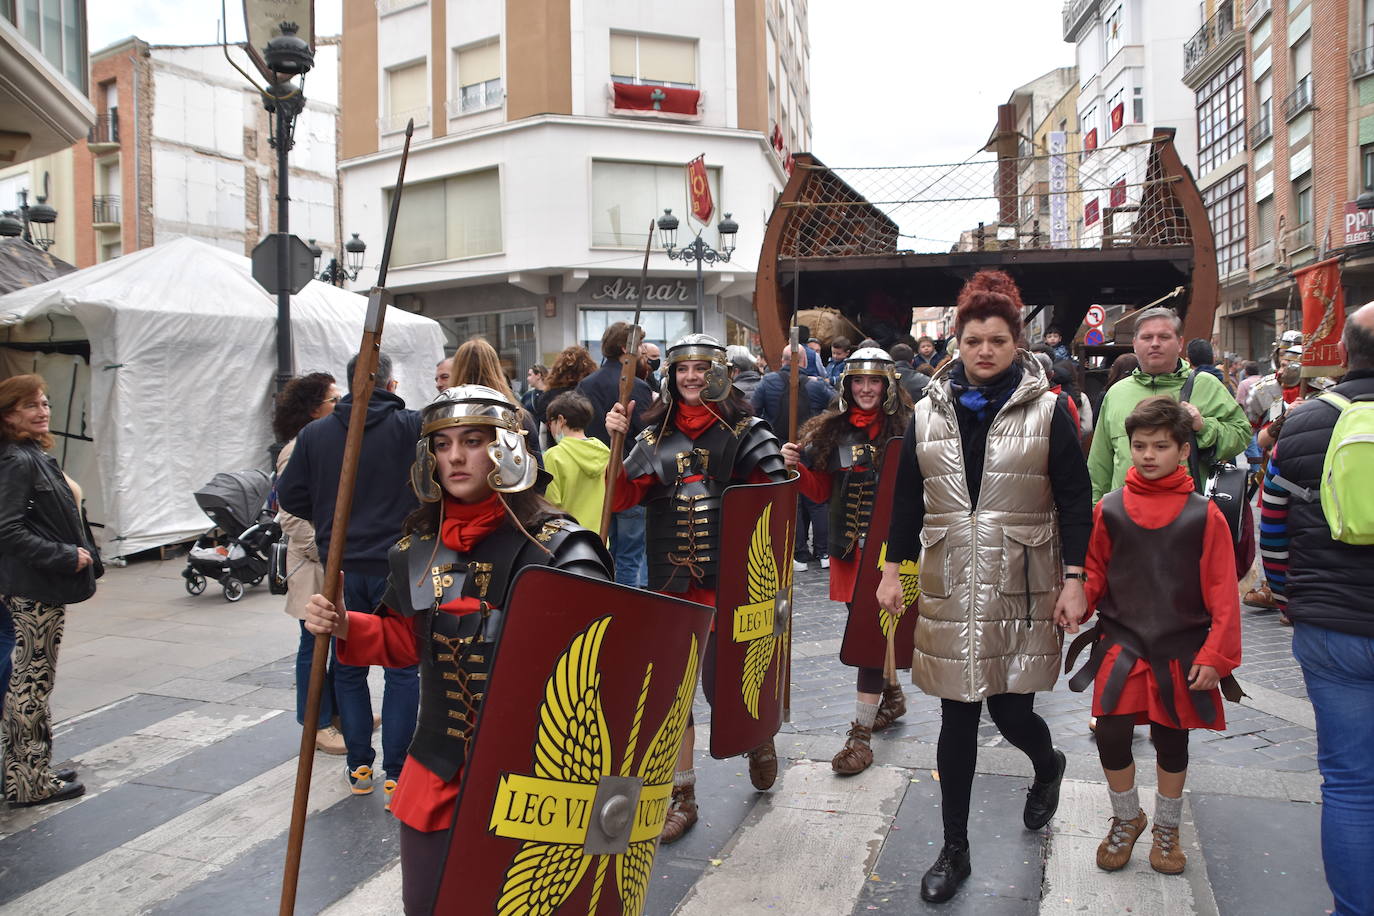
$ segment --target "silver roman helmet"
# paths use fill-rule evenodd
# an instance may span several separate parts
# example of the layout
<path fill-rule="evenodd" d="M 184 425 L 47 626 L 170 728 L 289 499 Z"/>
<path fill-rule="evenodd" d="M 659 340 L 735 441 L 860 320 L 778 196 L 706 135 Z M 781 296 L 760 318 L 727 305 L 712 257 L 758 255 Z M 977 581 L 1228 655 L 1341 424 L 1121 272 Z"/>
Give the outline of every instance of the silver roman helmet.
<path fill-rule="evenodd" d="M 709 335 L 694 333 L 683 337 L 669 347 L 664 359 L 665 372 L 661 386 L 661 396 L 671 404 L 678 396 L 675 383 L 675 363 L 689 361 L 705 361 L 711 364 L 707 374 L 707 383 L 702 393 L 704 400 L 716 402 L 723 400 L 730 394 L 731 386 L 726 348 Z"/>
<path fill-rule="evenodd" d="M 865 347 L 856 351 L 846 360 L 839 379 L 838 407 L 843 412 L 848 406 L 846 399 L 846 379 L 855 376 L 867 376 L 883 378 L 887 381 L 883 410 L 888 414 L 896 413 L 900 405 L 900 397 L 898 393 L 898 379 L 895 362 L 885 350 L 874 347 Z"/>
<path fill-rule="evenodd" d="M 499 391 L 482 385 L 464 385 L 446 389 L 421 411 L 421 437 L 416 444 L 416 460 L 411 469 L 411 484 L 418 498 L 425 502 L 437 502 L 443 494 L 435 475 L 436 460 L 430 444 L 432 434 L 444 429 L 467 426 L 489 426 L 494 428 L 496 436 L 486 448 L 495 466 L 488 478 L 488 484 L 497 492 L 512 493 L 529 489 L 536 481 L 538 466 L 527 448 L 517 406 Z"/>

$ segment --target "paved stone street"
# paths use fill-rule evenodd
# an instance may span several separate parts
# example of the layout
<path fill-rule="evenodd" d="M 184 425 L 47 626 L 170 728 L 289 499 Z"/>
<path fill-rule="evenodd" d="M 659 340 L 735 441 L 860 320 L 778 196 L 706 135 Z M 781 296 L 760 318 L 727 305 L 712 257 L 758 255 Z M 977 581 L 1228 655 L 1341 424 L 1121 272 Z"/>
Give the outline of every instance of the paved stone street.
<path fill-rule="evenodd" d="M 262 586 L 232 605 L 214 589 L 196 598 L 183 592 L 179 559 L 110 570 L 96 599 L 70 608 L 55 699 L 57 756 L 80 767 L 88 795 L 63 805 L 0 813 L 0 910 L 18 913 L 263 913 L 275 911 L 299 738 L 292 711 L 296 625 Z M 1069 763 L 1061 810 L 1047 830 L 1030 834 L 1019 823 L 1030 767 L 985 720 L 973 804 L 974 877 L 942 911 L 952 913 L 1325 913 L 1330 909 L 1319 857 L 1319 786 L 1311 708 L 1275 613 L 1244 611 L 1246 663 L 1237 674 L 1251 698 L 1227 709 L 1227 733 L 1195 733 L 1183 835 L 1191 863 L 1184 877 L 1166 878 L 1149 870 L 1143 845 L 1126 871 L 1107 877 L 1091 861 L 1109 811 L 1087 719 L 1088 698 L 1060 687 L 1037 701 Z M 939 704 L 908 687 L 909 714 L 874 741 L 878 765 L 854 779 L 839 781 L 828 768 L 853 714 L 853 672 L 837 661 L 844 609 L 827 601 L 825 572 L 814 569 L 797 575 L 792 719 L 777 740 L 789 763 L 772 793 L 753 792 L 742 759 L 715 761 L 705 755 L 710 712 L 697 700 L 700 822 L 684 841 L 659 852 L 647 913 L 907 913 L 923 910 L 916 888 L 939 847 L 939 780 L 934 768 Z M 345 789 L 340 758 L 317 755 L 298 906 L 300 913 L 365 914 L 400 912 L 396 831 L 379 794 L 355 799 Z M 1140 729 L 1137 745 L 1143 787 L 1153 783 L 1149 744 Z"/>

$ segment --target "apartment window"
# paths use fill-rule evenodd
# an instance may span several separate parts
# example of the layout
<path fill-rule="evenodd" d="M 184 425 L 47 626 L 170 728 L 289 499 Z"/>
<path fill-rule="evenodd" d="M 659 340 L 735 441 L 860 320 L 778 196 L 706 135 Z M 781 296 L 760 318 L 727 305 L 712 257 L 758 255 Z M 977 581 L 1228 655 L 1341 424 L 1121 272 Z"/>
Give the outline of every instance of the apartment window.
<path fill-rule="evenodd" d="M 643 85 L 658 85 L 679 88 L 696 88 L 696 44 L 695 40 L 623 33 L 611 33 L 610 67 L 613 81 Z"/>
<path fill-rule="evenodd" d="M 408 120 L 414 118 L 418 127 L 429 123 L 427 63 L 424 59 L 414 63 L 386 70 L 387 96 L 387 110 L 382 125 L 383 131 L 398 131 L 404 129 Z"/>
<path fill-rule="evenodd" d="M 495 168 L 406 186 L 404 204 L 405 218 L 398 223 L 393 244 L 393 262 L 398 266 L 500 253 L 502 246 L 502 221 L 499 173 Z M 390 191 L 386 204 L 390 206 Z"/>
<path fill-rule="evenodd" d="M 1083 137 L 1083 148 L 1085 152 L 1097 148 L 1098 144 L 1097 117 L 1097 110 L 1095 105 L 1085 110 L 1080 116 L 1080 132 Z"/>
<path fill-rule="evenodd" d="M 1361 189 L 1374 189 L 1374 144 L 1366 144 L 1360 149 L 1361 163 Z"/>
<path fill-rule="evenodd" d="M 500 105 L 502 100 L 501 57 L 499 40 L 491 40 L 470 47 L 459 49 L 455 52 L 455 70 L 457 110 L 452 114 L 473 112 Z"/>
<path fill-rule="evenodd" d="M 1104 36 L 1105 60 L 1109 61 L 1122 48 L 1124 36 L 1123 32 L 1124 24 L 1124 3 L 1117 3 L 1113 9 L 1107 14 L 1104 25 Z"/>
<path fill-rule="evenodd" d="M 1134 87 L 1133 92 L 1132 117 L 1134 123 L 1140 124 L 1144 123 L 1145 117 L 1144 111 L 1143 92 L 1142 87 Z"/>
<path fill-rule="evenodd" d="M 116 238 L 115 240 L 101 243 L 100 248 L 100 262 L 106 262 L 122 256 L 122 241 Z"/>
<path fill-rule="evenodd" d="M 1219 276 L 1223 277 L 1246 268 L 1246 200 L 1245 169 L 1241 168 L 1208 188 L 1203 194 L 1214 236 Z"/>
<path fill-rule="evenodd" d="M 1125 125 L 1125 109 L 1124 105 L 1125 89 L 1123 88 L 1114 93 L 1108 102 L 1108 135 L 1111 136 Z"/>
<path fill-rule="evenodd" d="M 1273 241 L 1275 232 L 1274 203 L 1273 196 L 1259 202 L 1256 209 L 1257 225 L 1256 237 L 1258 244 L 1262 245 Z"/>
<path fill-rule="evenodd" d="M 600 247 L 623 247 L 642 248 L 648 221 L 662 214 L 664 208 L 671 208 L 680 221 L 679 241 L 690 240 L 693 230 L 689 218 L 683 167 L 678 165 L 601 161 L 594 161 L 592 173 L 592 245 Z M 708 181 L 714 202 L 720 207 L 720 167 L 707 167 Z"/>
<path fill-rule="evenodd" d="M 1273 85 L 1272 72 L 1266 74 L 1257 82 L 1258 120 L 1264 124 L 1272 124 L 1272 107 Z"/>
<path fill-rule="evenodd" d="M 1205 174 L 1243 150 L 1245 139 L 1243 54 L 1237 54 L 1230 63 L 1215 75 L 1196 94 L 1198 128 L 1200 173 Z"/>
<path fill-rule="evenodd" d="M 1310 173 L 1293 184 L 1293 237 L 1288 246 L 1291 250 L 1296 250 L 1312 244 L 1312 178 Z"/>
<path fill-rule="evenodd" d="M 1366 47 L 1374 47 L 1374 0 L 1364 0 L 1363 7 L 1364 43 Z"/>
<path fill-rule="evenodd" d="M 83 0 L 23 0 L 7 6 L 8 18 L 16 25 L 27 41 L 35 47 L 70 82 L 81 89 L 83 94 L 88 91 L 88 63 L 86 41 L 86 20 Z"/>
<path fill-rule="evenodd" d="M 1312 53 L 1311 36 L 1310 32 L 1293 45 L 1291 50 L 1292 72 L 1292 79 L 1294 83 L 1310 75 L 1312 71 Z"/>

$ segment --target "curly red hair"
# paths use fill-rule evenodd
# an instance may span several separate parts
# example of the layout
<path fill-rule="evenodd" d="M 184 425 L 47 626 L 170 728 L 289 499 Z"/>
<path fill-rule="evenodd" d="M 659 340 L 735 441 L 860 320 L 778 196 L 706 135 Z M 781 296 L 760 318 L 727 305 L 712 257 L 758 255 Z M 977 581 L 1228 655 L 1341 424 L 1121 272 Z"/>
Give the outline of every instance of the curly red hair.
<path fill-rule="evenodd" d="M 979 271 L 965 283 L 959 294 L 956 307 L 955 326 L 956 339 L 960 335 L 964 326 L 971 321 L 1001 318 L 1008 324 L 1013 339 L 1019 339 L 1023 331 L 1022 313 L 1024 305 L 1017 285 L 1007 273 L 999 270 L 984 269 Z"/>

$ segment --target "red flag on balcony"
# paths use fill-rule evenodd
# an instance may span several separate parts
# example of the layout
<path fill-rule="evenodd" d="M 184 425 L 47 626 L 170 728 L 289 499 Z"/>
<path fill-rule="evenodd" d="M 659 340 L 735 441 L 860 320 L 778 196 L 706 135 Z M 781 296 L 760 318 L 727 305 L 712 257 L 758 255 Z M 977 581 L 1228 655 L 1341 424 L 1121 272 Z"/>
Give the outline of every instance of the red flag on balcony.
<path fill-rule="evenodd" d="M 1084 226 L 1090 226 L 1098 222 L 1100 215 L 1100 207 L 1098 199 L 1094 198 L 1087 203 L 1084 208 Z"/>
<path fill-rule="evenodd" d="M 1111 128 L 1113 132 L 1120 130 L 1124 123 L 1124 102 L 1118 104 L 1111 109 L 1110 116 Z"/>
<path fill-rule="evenodd" d="M 1118 207 L 1126 204 L 1127 192 L 1127 186 L 1126 179 L 1123 177 L 1111 185 L 1109 191 L 1109 206 L 1114 207 Z"/>
<path fill-rule="evenodd" d="M 695 219 L 704 224 L 709 222 L 714 211 L 714 206 L 703 154 L 686 165 L 690 204 L 690 212 Z"/>
<path fill-rule="evenodd" d="M 1333 376 L 1343 374 L 1342 362 L 1337 345 L 1341 338 L 1344 327 L 1345 306 L 1338 258 L 1333 258 L 1295 270 L 1294 275 L 1301 297 L 1303 316 L 1303 340 L 1302 373 L 1304 377 Z"/>
<path fill-rule="evenodd" d="M 1085 135 L 1083 147 L 1085 151 L 1095 150 L 1098 145 L 1098 133 L 1097 128 L 1094 128 Z"/>
<path fill-rule="evenodd" d="M 651 86 L 630 84 L 615 82 L 613 86 L 614 94 L 613 105 L 615 109 L 635 111 L 659 111 L 667 113 L 696 116 L 699 112 L 700 90 L 685 89 L 662 86 Z"/>

